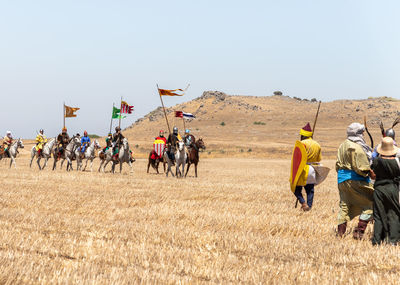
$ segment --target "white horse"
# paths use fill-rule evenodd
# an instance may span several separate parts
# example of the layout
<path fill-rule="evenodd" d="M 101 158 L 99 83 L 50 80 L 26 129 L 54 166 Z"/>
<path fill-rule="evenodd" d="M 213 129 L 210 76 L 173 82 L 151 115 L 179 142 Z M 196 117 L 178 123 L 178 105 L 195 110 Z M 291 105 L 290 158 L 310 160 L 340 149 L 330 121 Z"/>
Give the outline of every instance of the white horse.
<path fill-rule="evenodd" d="M 55 144 L 56 139 L 55 138 L 51 138 L 48 142 L 44 144 L 41 154 L 42 155 L 37 158 L 37 162 L 39 169 L 39 170 L 43 170 L 47 165 L 48 160 L 51 156 L 52 151 Z M 32 162 L 37 152 L 36 148 L 37 147 L 33 146 L 31 152 L 31 158 L 30 167 L 32 166 Z M 40 161 L 42 157 L 46 160 L 45 161 L 43 167 L 40 166 Z"/>
<path fill-rule="evenodd" d="M 72 171 L 72 159 L 74 155 L 74 149 L 80 145 L 80 140 L 78 136 L 73 136 L 70 140 L 68 144 L 64 150 L 64 152 L 63 156 L 60 157 L 61 160 L 62 158 L 60 170 L 62 168 L 65 161 L 66 159 L 67 161 L 67 171 L 68 171 L 70 167 Z M 55 149 L 53 152 L 54 161 L 53 168 L 54 171 L 56 169 L 57 159 L 57 154 Z"/>
<path fill-rule="evenodd" d="M 132 163 L 133 162 L 135 161 L 133 158 L 131 162 L 131 156 L 128 141 L 125 137 L 122 141 L 122 143 L 119 150 L 118 160 L 120 165 L 120 174 L 122 171 L 122 164 L 125 162 L 129 164 L 130 168 L 130 172 L 133 172 Z M 115 166 L 116 164 L 113 160 L 112 169 L 112 173 L 115 173 Z"/>
<path fill-rule="evenodd" d="M 82 159 L 80 157 L 79 152 L 76 157 L 77 161 L 77 170 L 80 170 L 85 171 L 89 160 L 90 160 L 91 164 L 91 172 L 93 169 L 93 160 L 95 157 L 95 149 L 99 149 L 100 147 L 99 141 L 95 140 L 91 142 L 91 144 L 86 149 L 84 154 L 84 158 Z M 82 160 L 84 159 L 86 159 L 86 163 L 84 168 L 82 170 Z M 76 152 L 80 150 L 78 148 Z"/>
<path fill-rule="evenodd" d="M 104 158 L 101 158 L 102 154 L 101 155 L 102 151 L 101 149 L 98 153 L 98 155 L 101 162 L 100 161 L 100 165 L 98 171 L 99 172 L 100 172 L 102 168 L 102 171 L 104 174 L 105 168 L 108 164 L 108 163 L 112 161 L 112 147 L 111 147 L 107 149 L 104 155 Z"/>
<path fill-rule="evenodd" d="M 18 153 L 18 148 L 24 148 L 24 146 L 22 141 L 19 137 L 19 139 L 14 141 L 9 148 L 10 160 L 10 169 L 12 165 L 14 162 L 14 166 L 16 169 L 16 162 L 15 160 Z M 3 158 L 5 154 L 4 153 L 1 157 L 0 155 L 0 160 Z"/>
<path fill-rule="evenodd" d="M 182 177 L 183 175 L 186 162 L 187 158 L 186 149 L 183 141 L 179 141 L 178 144 L 178 148 L 174 153 L 176 168 L 176 175 L 178 178 L 178 174 Z M 174 174 L 172 170 L 173 163 L 169 157 L 166 151 L 164 153 L 164 159 L 167 163 L 168 167 L 167 166 L 166 176 L 167 178 L 170 171 L 172 173 L 171 174 L 174 178 Z M 182 164 L 182 172 L 180 171 L 180 167 Z"/>
<path fill-rule="evenodd" d="M 187 156 L 186 147 L 183 141 L 179 141 L 178 144 L 178 149 L 175 154 L 176 171 L 176 175 L 177 179 L 179 174 L 180 177 L 183 177 L 186 163 L 187 159 Z M 182 173 L 180 170 L 180 166 L 182 166 Z"/>

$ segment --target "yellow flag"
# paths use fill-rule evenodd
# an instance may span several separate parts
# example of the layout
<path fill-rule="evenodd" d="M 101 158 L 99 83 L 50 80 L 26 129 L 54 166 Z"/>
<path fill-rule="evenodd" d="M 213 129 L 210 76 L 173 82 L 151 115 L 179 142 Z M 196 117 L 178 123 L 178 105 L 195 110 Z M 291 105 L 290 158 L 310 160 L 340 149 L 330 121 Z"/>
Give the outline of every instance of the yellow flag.
<path fill-rule="evenodd" d="M 65 117 L 76 117 L 76 114 L 73 113 L 77 111 L 81 108 L 77 108 L 66 106 L 65 104 Z"/>

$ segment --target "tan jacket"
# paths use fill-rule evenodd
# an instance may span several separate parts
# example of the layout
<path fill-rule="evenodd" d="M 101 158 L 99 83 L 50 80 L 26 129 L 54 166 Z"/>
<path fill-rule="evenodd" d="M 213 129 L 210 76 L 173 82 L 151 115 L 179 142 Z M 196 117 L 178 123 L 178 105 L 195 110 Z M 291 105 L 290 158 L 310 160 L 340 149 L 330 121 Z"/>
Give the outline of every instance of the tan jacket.
<path fill-rule="evenodd" d="M 358 174 L 364 177 L 368 176 L 370 168 L 370 164 L 368 158 L 366 154 L 361 146 L 347 139 L 346 141 L 342 143 L 338 150 L 336 165 L 336 172 L 340 169 L 353 170 Z"/>

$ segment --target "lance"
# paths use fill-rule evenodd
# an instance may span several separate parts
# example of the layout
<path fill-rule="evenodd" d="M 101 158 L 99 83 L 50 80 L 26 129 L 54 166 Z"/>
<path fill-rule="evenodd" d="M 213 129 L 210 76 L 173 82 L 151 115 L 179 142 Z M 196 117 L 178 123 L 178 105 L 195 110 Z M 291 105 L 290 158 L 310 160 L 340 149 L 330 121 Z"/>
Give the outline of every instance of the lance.
<path fill-rule="evenodd" d="M 364 123 L 365 129 L 370 139 L 371 143 L 371 147 L 373 150 L 374 146 L 374 143 L 373 138 L 368 129 L 367 124 L 367 120 L 365 115 L 364 117 Z"/>

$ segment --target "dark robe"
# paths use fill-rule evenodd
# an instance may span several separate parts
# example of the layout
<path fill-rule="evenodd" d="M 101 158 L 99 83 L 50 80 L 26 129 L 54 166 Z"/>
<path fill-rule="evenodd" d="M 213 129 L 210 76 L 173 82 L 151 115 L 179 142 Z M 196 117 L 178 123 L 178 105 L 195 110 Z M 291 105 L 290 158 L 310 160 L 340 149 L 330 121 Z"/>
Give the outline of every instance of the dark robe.
<path fill-rule="evenodd" d="M 386 242 L 393 244 L 398 244 L 400 241 L 400 215 L 399 192 L 400 169 L 395 159 L 384 159 L 378 156 L 373 163 L 372 168 L 376 175 L 376 180 L 374 185 L 373 204 L 374 229 L 372 242 L 374 245 Z"/>

